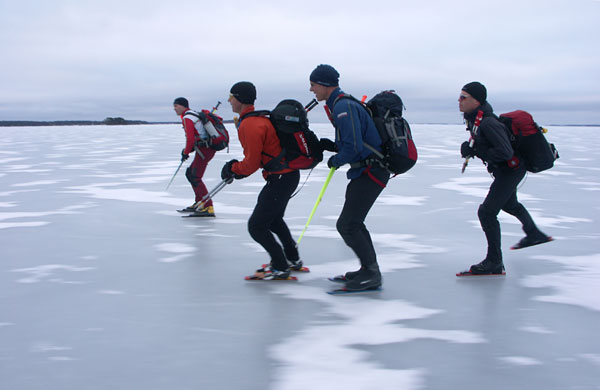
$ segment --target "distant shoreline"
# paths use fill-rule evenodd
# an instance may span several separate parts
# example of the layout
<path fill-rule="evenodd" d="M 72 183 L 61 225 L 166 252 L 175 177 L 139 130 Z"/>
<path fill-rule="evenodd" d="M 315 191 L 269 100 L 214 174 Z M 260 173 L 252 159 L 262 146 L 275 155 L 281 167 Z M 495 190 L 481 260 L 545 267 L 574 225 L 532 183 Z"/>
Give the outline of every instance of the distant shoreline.
<path fill-rule="evenodd" d="M 180 124 L 180 122 L 153 122 L 137 120 L 125 120 L 124 122 L 116 123 L 106 123 L 106 121 L 90 121 L 68 120 L 64 120 L 62 121 L 0 121 L 0 127 L 21 127 L 44 126 L 89 126 L 106 125 L 110 126 L 115 125 L 153 125 Z M 600 127 L 600 124 L 544 124 L 545 127 L 557 126 L 570 127 Z M 427 125 L 460 125 L 463 123 L 419 123 L 415 122 L 410 124 Z M 233 120 L 224 120 L 223 123 L 233 123 Z"/>
<path fill-rule="evenodd" d="M 109 125 L 109 126 L 116 125 L 153 125 L 176 124 L 181 124 L 181 122 L 152 122 L 137 120 L 127 120 L 117 123 L 106 123 L 106 121 L 94 121 L 72 120 L 62 120 L 60 121 L 0 121 L 0 127 L 20 127 L 43 126 L 86 126 Z M 233 120 L 224 120 L 224 123 L 233 123 Z"/>

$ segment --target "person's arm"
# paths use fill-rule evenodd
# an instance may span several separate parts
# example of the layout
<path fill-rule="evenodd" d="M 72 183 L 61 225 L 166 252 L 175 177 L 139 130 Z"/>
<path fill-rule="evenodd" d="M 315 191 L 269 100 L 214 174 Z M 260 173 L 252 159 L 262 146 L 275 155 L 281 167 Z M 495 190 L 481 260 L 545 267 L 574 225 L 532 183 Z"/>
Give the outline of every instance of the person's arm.
<path fill-rule="evenodd" d="M 511 159 L 514 155 L 514 151 L 508 137 L 507 131 L 503 124 L 493 118 L 485 118 L 480 128 L 482 131 L 482 135 L 487 141 L 490 147 L 484 148 L 476 148 L 477 157 L 480 157 L 486 161 L 495 163 L 504 162 Z"/>
<path fill-rule="evenodd" d="M 194 122 L 190 119 L 185 116 L 182 120 L 186 138 L 186 144 L 183 153 L 188 155 L 194 150 L 194 146 L 196 141 L 196 134 Z"/>
<path fill-rule="evenodd" d="M 243 147 L 244 159 L 241 161 L 233 163 L 231 167 L 232 172 L 238 175 L 245 176 L 249 176 L 259 169 L 261 167 L 262 157 L 262 153 L 266 135 L 266 132 L 254 123 L 254 120 L 241 124 L 238 132 L 239 140 Z M 248 118 L 247 121 L 252 118 Z"/>
<path fill-rule="evenodd" d="M 335 106 L 333 112 L 334 121 L 340 138 L 336 137 L 336 144 L 338 152 L 331 160 L 334 166 L 338 167 L 350 162 L 354 162 L 359 154 L 360 155 L 363 149 L 363 143 L 360 120 L 357 110 L 360 109 L 355 104 L 351 104 L 349 99 L 341 99 Z"/>

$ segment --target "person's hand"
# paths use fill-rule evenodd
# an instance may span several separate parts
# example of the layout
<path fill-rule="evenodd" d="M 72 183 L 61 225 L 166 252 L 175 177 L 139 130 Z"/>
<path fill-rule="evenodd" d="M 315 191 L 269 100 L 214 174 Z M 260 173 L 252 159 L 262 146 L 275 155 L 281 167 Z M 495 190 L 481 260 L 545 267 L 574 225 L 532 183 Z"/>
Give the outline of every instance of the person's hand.
<path fill-rule="evenodd" d="M 182 162 L 186 161 L 189 157 L 189 154 L 186 154 L 184 149 L 182 149 L 181 156 L 181 162 Z"/>
<path fill-rule="evenodd" d="M 321 138 L 319 141 L 319 143 L 322 149 L 325 150 L 332 152 L 334 152 L 336 151 L 336 147 L 335 142 L 327 138 Z"/>
<path fill-rule="evenodd" d="M 221 171 L 221 178 L 226 181 L 227 185 L 233 182 L 235 176 L 236 176 L 234 172 L 231 169 L 232 165 L 236 162 L 238 162 L 239 161 L 234 159 L 224 164 L 224 165 Z"/>
<path fill-rule="evenodd" d="M 327 164 L 327 165 L 329 168 L 333 168 L 337 169 L 339 167 L 335 165 L 334 166 L 333 159 L 335 156 L 336 155 L 332 156 L 328 159 Z"/>
<path fill-rule="evenodd" d="M 475 156 L 475 150 L 469 145 L 469 141 L 466 141 L 462 143 L 461 148 L 461 156 L 464 158 L 470 158 Z"/>

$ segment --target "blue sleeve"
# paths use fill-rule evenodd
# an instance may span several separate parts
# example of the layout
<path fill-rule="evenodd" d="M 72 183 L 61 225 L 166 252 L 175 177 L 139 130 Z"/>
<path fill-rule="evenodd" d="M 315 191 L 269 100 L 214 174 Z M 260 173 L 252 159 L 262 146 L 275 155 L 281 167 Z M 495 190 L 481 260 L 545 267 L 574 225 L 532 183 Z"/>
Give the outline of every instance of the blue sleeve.
<path fill-rule="evenodd" d="M 335 166 L 341 166 L 347 163 L 359 161 L 363 148 L 363 139 L 361 131 L 361 124 L 357 106 L 349 99 L 341 99 L 335 106 L 332 114 L 336 129 L 336 145 L 338 150 L 338 154 L 334 156 L 332 161 Z"/>

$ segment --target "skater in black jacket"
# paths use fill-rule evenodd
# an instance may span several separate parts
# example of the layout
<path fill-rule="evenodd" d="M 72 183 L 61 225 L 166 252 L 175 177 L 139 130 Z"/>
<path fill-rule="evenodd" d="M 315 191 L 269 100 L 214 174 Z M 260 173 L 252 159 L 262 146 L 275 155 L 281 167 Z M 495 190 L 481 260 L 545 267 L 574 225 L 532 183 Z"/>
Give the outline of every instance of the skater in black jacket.
<path fill-rule="evenodd" d="M 525 165 L 515 153 L 511 145 L 507 129 L 494 114 L 492 107 L 487 101 L 487 91 L 484 85 L 478 82 L 467 83 L 462 89 L 459 98 L 459 110 L 464 114 L 464 118 L 472 137 L 472 142 L 466 141 L 461 145 L 461 154 L 464 158 L 479 157 L 487 166 L 488 170 L 494 178 L 484 202 L 479 206 L 478 217 L 487 240 L 488 246 L 487 254 L 484 260 L 477 264 L 471 266 L 469 270 L 457 275 L 492 275 L 503 274 L 505 269 L 502 258 L 500 226 L 497 217 L 501 209 L 517 218 L 522 224 L 526 236 L 515 245 L 512 249 L 518 249 L 551 241 L 553 239 L 539 230 L 525 207 L 517 199 L 517 186 L 525 175 L 526 171 Z"/>

